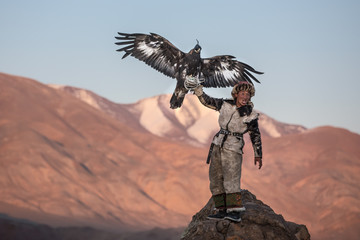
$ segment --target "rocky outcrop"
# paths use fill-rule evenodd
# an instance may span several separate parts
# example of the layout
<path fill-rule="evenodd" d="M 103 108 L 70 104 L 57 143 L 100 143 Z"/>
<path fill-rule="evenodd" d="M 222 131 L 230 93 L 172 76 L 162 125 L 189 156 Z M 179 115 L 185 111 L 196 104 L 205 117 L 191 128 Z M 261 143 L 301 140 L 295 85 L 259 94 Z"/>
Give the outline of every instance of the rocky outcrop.
<path fill-rule="evenodd" d="M 256 199 L 256 196 L 244 189 L 241 194 L 246 211 L 242 213 L 242 221 L 239 223 L 232 222 L 228 220 L 221 220 L 217 221 L 213 220 L 208 220 L 206 217 L 210 214 L 214 213 L 214 204 L 211 198 L 206 206 L 195 215 L 190 223 L 183 233 L 181 240 L 200 240 L 204 239 L 211 240 L 275 240 L 310 240 L 310 235 L 305 225 L 301 225 L 286 221 L 282 215 L 277 214 L 267 205 L 261 201 Z"/>

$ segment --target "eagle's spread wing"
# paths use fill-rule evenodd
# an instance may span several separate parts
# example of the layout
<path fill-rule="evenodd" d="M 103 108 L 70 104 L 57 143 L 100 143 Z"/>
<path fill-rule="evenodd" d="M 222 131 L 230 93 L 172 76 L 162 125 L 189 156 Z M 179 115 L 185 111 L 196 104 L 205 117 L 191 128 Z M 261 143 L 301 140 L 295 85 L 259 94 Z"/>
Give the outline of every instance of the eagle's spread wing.
<path fill-rule="evenodd" d="M 185 54 L 177 48 L 165 38 L 159 35 L 152 33 L 150 35 L 137 33 L 133 34 L 119 33 L 120 37 L 114 37 L 121 41 L 116 43 L 118 45 L 127 45 L 122 48 L 116 51 L 124 51 L 125 53 L 122 59 L 130 55 L 144 62 L 155 69 L 170 77 L 175 78 L 175 72 L 176 66 L 180 60 Z"/>
<path fill-rule="evenodd" d="M 228 87 L 233 86 L 240 81 L 246 81 L 253 84 L 252 80 L 259 82 L 251 73 L 252 72 L 258 74 L 264 74 L 261 72 L 259 72 L 250 66 L 244 63 L 234 60 L 235 57 L 227 55 L 223 55 L 221 56 L 214 56 L 216 57 L 202 59 L 201 73 L 200 76 L 204 81 L 203 86 L 206 87 Z"/>

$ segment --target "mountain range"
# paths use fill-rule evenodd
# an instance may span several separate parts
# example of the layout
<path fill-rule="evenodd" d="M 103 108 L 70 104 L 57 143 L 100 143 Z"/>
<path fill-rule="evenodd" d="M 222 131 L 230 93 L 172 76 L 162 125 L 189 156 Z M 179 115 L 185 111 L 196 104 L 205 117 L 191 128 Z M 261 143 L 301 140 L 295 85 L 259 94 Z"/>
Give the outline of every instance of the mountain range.
<path fill-rule="evenodd" d="M 99 110 L 130 126 L 147 131 L 157 136 L 177 141 L 189 143 L 196 146 L 208 146 L 211 141 L 213 136 L 218 130 L 218 113 L 201 105 L 196 96 L 189 93 L 186 98 L 186 106 L 176 110 L 169 109 L 169 101 L 172 95 L 160 95 L 143 99 L 133 104 L 117 104 L 106 99 L 90 91 L 68 86 L 62 86 L 50 84 L 49 86 L 62 91 L 68 93 Z M 277 121 L 262 113 L 259 123 L 263 137 L 279 137 L 289 134 L 305 132 L 306 128 L 300 125 L 288 124 Z"/>
<path fill-rule="evenodd" d="M 217 129 L 217 112 L 204 108 L 193 95 L 188 94 L 181 109 L 173 111 L 168 107 L 169 95 L 162 95 L 144 99 L 132 104 L 122 104 L 114 103 L 90 91 L 66 86 L 46 85 L 32 79 L 0 73 L 0 213 L 57 226 L 90 226 L 121 231 L 125 229 L 142 230 L 155 227 L 173 228 L 186 226 L 193 215 L 206 204 L 210 196 L 207 173 L 209 167 L 205 163 L 209 143 Z M 297 125 L 282 123 L 262 113 L 259 123 L 263 139 L 264 165 L 260 171 L 254 166 L 251 145 L 248 140 L 245 147 L 242 188 L 250 190 L 288 220 L 306 224 L 313 239 L 357 239 L 360 233 L 356 227 L 360 224 L 360 203 L 359 179 L 360 161 L 360 136 L 345 129 L 328 126 L 310 129 Z"/>

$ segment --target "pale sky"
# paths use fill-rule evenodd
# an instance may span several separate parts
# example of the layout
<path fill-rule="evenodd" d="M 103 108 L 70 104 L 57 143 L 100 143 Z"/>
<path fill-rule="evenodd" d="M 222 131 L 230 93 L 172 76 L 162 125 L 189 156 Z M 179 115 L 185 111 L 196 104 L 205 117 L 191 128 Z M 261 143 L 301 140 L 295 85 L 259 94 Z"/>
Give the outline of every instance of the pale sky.
<path fill-rule="evenodd" d="M 194 47 L 198 38 L 202 47 L 202 57 L 228 54 L 266 73 L 258 78 L 262 84 L 255 84 L 257 93 L 253 100 L 256 109 L 282 122 L 301 125 L 310 128 L 327 125 L 344 128 L 360 134 L 360 98 L 358 91 L 360 84 L 358 73 L 360 58 L 360 1 L 307 0 L 299 1 L 239 1 L 153 1 L 65 0 L 61 1 L 33 0 L 0 0 L 0 72 L 32 78 L 43 83 L 48 83 L 73 86 L 90 90 L 112 101 L 119 103 L 132 103 L 144 98 L 166 93 L 172 93 L 176 81 L 156 71 L 145 64 L 131 57 L 121 60 L 122 54 L 116 52 L 115 37 L 118 31 L 123 32 L 157 33 L 165 37 L 181 50 L 187 52 Z M 230 97 L 230 88 L 205 90 L 209 94 L 216 97 Z"/>

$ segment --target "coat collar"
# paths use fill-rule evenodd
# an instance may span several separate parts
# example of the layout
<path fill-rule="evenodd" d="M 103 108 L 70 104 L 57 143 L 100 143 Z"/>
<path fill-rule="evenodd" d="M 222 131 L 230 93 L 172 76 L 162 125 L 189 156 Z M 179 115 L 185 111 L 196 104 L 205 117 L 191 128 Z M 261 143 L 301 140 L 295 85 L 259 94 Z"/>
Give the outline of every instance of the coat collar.
<path fill-rule="evenodd" d="M 248 103 L 249 104 L 238 108 L 237 109 L 241 117 L 245 116 L 249 116 L 251 113 L 253 109 L 253 104 L 251 101 Z M 234 99 L 226 99 L 228 100 L 224 100 L 228 103 L 232 105 L 236 105 L 236 100 Z"/>

